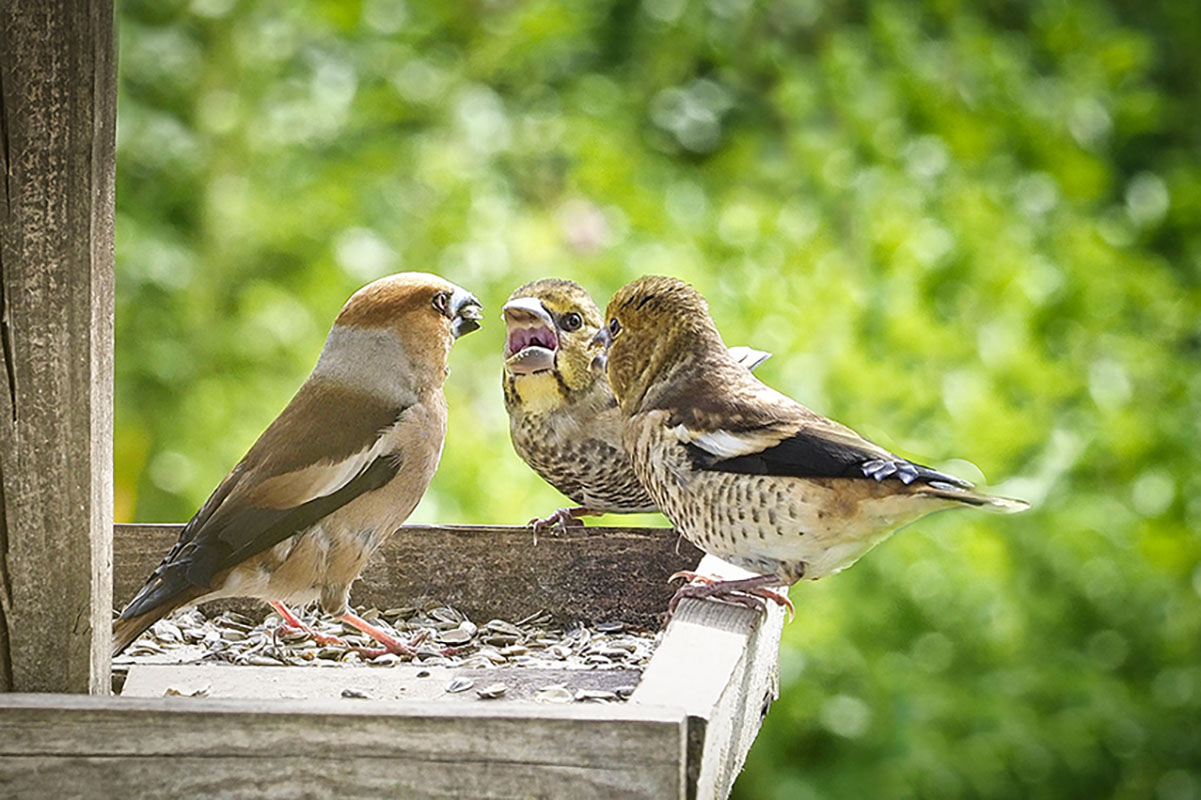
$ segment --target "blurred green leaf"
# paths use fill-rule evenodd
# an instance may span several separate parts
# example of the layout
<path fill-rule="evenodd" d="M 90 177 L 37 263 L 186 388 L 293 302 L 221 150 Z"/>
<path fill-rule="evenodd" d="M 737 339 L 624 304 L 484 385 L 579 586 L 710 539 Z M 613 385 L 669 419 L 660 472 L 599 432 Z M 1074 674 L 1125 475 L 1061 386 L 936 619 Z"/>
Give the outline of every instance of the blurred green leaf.
<path fill-rule="evenodd" d="M 284 0 L 126 0 L 121 5 L 118 191 L 116 498 L 119 519 L 185 520 L 301 384 L 339 307 L 360 284 L 393 270 L 432 270 L 472 289 L 486 304 L 489 325 L 455 346 L 447 388 L 452 418 L 442 465 L 415 521 L 519 523 L 562 501 L 512 454 L 500 392 L 501 304 L 516 285 L 548 274 L 576 278 L 602 303 L 623 283 L 647 271 L 676 274 L 702 289 L 726 338 L 775 352 L 759 374 L 772 385 L 903 453 L 1034 501 L 1035 510 L 1016 518 L 945 514 L 914 525 L 843 575 L 793 590 L 798 612 L 781 649 L 782 690 L 736 789 L 736 797 L 1155 797 L 1170 800 L 1201 797 L 1201 362 L 1201 133 L 1201 5 L 1195 3 L 843 0 L 657 0 L 289 3 Z"/>

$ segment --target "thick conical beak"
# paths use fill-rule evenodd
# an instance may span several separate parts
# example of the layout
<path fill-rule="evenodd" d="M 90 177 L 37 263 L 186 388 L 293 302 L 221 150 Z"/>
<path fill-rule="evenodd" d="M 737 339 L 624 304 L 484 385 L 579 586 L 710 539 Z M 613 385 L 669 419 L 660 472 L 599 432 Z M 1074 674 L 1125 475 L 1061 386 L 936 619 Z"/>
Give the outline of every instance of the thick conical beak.
<path fill-rule="evenodd" d="M 502 308 L 502 317 L 508 327 L 543 327 L 554 328 L 553 320 L 549 313 L 539 301 L 533 298 L 524 297 L 515 299 L 505 304 Z"/>
<path fill-rule="evenodd" d="M 606 327 L 602 327 L 590 341 L 589 346 L 592 349 L 598 349 L 597 353 L 590 362 L 590 371 L 595 374 L 604 375 L 607 365 L 608 350 L 612 340 Z"/>
<path fill-rule="evenodd" d="M 559 342 L 553 318 L 540 301 L 534 298 L 522 297 L 509 301 L 502 309 L 502 316 L 506 325 L 505 367 L 511 375 L 527 375 L 554 369 Z"/>
<path fill-rule="evenodd" d="M 480 301 L 464 289 L 456 289 L 451 298 L 451 307 L 453 315 L 452 334 L 456 339 L 481 327 L 482 307 Z"/>

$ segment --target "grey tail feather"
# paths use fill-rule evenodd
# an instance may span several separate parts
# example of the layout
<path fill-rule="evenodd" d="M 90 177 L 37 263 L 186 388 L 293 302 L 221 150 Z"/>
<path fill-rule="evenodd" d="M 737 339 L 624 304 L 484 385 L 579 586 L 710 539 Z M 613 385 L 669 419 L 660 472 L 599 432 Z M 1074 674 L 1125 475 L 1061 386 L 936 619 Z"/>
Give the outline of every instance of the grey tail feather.
<path fill-rule="evenodd" d="M 961 488 L 951 484 L 939 481 L 931 481 L 927 486 L 930 494 L 996 513 L 1015 513 L 1030 509 L 1030 504 L 1023 500 L 990 495 Z"/>

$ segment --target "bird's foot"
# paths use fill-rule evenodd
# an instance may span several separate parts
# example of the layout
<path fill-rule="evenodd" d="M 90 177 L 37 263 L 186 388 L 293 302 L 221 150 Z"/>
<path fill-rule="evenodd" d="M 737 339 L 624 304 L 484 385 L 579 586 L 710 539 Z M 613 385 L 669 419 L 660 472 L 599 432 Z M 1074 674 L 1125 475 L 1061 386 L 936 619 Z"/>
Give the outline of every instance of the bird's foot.
<path fill-rule="evenodd" d="M 337 636 L 322 634 L 311 629 L 302 629 L 307 633 L 313 641 L 320 645 L 324 646 L 349 647 L 346 641 Z"/>
<path fill-rule="evenodd" d="M 690 583 L 694 583 L 706 585 L 711 585 L 719 580 L 714 576 L 708 576 L 690 571 L 677 571 L 667 578 L 669 583 L 675 582 L 677 580 L 684 580 Z"/>
<path fill-rule="evenodd" d="M 527 524 L 533 531 L 535 537 L 542 533 L 548 533 L 552 535 L 558 535 L 569 528 L 585 526 L 580 516 L 599 516 L 601 512 L 594 511 L 583 506 L 558 508 L 554 513 L 544 518 L 533 518 Z"/>
<path fill-rule="evenodd" d="M 403 642 L 351 612 L 347 612 L 339 619 L 368 635 L 381 644 L 383 648 L 350 648 L 367 661 L 388 653 L 414 658 L 418 653 L 416 646 L 428 639 L 429 631 L 420 631 L 407 643 Z M 440 655 L 454 655 L 454 648 L 443 648 L 437 651 Z"/>
<path fill-rule="evenodd" d="M 776 575 L 762 575 L 736 580 L 724 580 L 687 571 L 682 571 L 671 575 L 668 582 L 683 579 L 688 581 L 676 591 L 668 606 L 668 618 L 673 615 L 680 601 L 686 598 L 710 598 L 754 609 L 762 613 L 766 612 L 766 601 L 770 601 L 787 609 L 790 621 L 796 612 L 788 596 L 769 587 L 782 583 Z"/>
<path fill-rule="evenodd" d="M 281 602 L 272 602 L 268 604 L 281 616 L 283 624 L 275 630 L 275 635 L 293 633 L 303 633 L 320 645 L 327 646 L 347 647 L 347 643 L 339 637 L 320 633 L 315 631 L 306 624 Z"/>

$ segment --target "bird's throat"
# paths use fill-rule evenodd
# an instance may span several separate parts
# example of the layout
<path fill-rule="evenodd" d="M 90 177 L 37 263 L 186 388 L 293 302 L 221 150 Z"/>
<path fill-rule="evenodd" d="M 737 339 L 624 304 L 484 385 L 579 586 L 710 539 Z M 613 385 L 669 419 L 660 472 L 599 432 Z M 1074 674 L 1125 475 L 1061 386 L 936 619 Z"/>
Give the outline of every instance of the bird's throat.
<path fill-rule="evenodd" d="M 515 377 L 514 388 L 520 399 L 522 408 L 526 413 L 535 414 L 546 413 L 561 406 L 564 400 L 559 382 L 552 372 L 547 371 Z"/>

